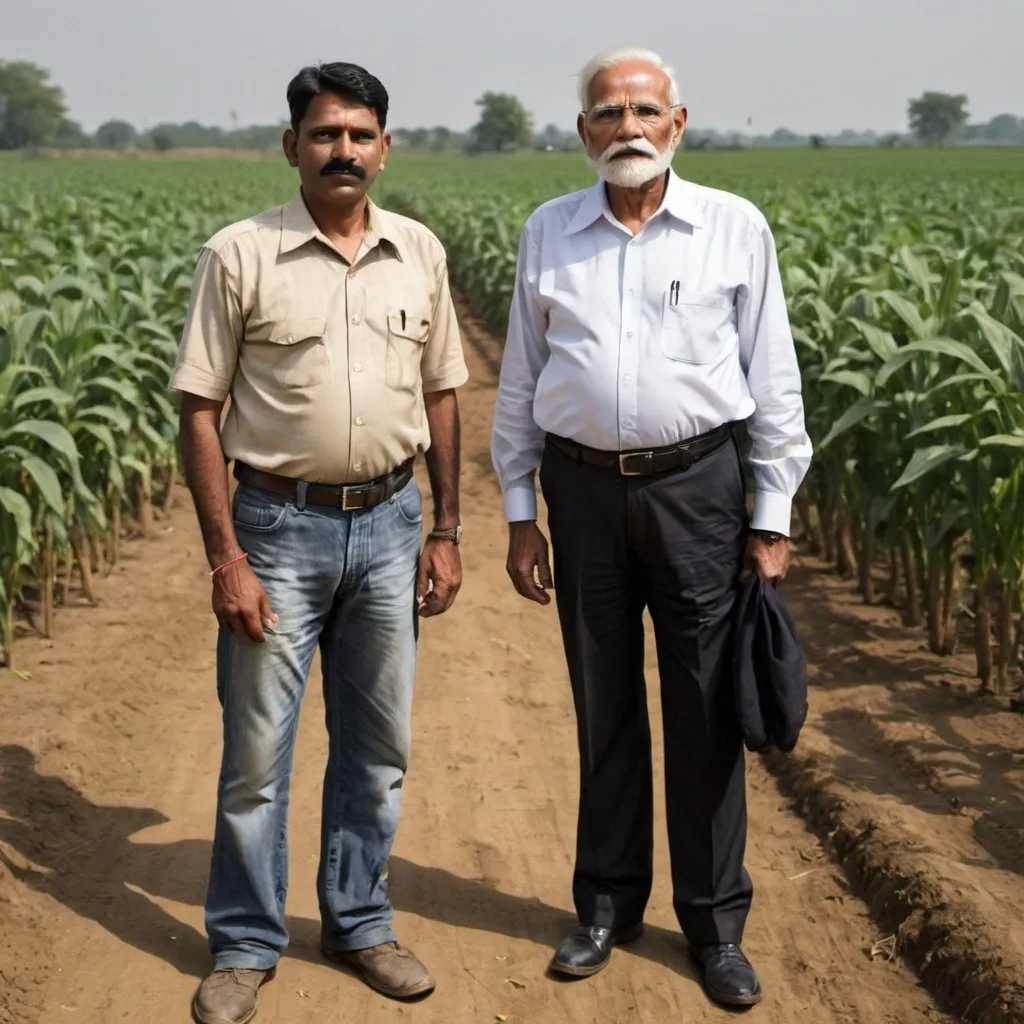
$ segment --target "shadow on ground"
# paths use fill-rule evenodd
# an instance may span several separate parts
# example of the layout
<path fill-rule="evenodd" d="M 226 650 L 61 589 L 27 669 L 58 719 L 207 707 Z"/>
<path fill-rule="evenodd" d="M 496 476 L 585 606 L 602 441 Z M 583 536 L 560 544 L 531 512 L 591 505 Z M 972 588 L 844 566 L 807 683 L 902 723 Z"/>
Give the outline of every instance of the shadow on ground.
<path fill-rule="evenodd" d="M 61 777 L 39 774 L 32 751 L 18 745 L 0 746 L 0 860 L 20 882 L 58 901 L 79 916 L 93 921 L 125 943 L 162 960 L 184 974 L 200 977 L 210 968 L 205 936 L 162 909 L 151 897 L 198 907 L 203 904 L 211 847 L 209 840 L 188 839 L 169 843 L 133 843 L 131 835 L 169 820 L 153 808 L 96 805 Z M 389 884 L 396 910 L 430 919 L 451 928 L 480 930 L 554 949 L 576 920 L 573 914 L 536 899 L 505 893 L 484 882 L 465 879 L 441 868 L 427 867 L 399 857 L 391 859 Z M 679 934 L 649 926 L 643 938 L 629 947 L 631 952 L 694 978 Z M 319 921 L 289 916 L 290 957 L 319 963 Z"/>

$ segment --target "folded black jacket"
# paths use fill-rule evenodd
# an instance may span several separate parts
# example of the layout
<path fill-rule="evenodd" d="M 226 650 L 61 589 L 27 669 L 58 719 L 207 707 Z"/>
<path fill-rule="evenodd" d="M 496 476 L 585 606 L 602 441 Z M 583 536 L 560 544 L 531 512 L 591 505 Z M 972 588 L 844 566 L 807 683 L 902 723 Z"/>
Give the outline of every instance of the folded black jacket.
<path fill-rule="evenodd" d="M 805 653 L 796 625 L 777 587 L 760 579 L 754 572 L 742 584 L 736 607 L 737 618 L 733 664 L 736 707 L 745 745 L 752 753 L 773 747 L 788 753 L 794 748 L 808 711 Z"/>

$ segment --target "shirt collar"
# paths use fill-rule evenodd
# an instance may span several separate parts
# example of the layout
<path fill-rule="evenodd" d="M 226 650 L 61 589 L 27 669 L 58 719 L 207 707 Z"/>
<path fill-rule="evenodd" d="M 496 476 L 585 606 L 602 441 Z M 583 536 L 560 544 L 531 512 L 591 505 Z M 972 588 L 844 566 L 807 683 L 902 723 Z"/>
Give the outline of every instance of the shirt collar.
<path fill-rule="evenodd" d="M 314 239 L 327 241 L 317 226 L 306 205 L 300 189 L 282 209 L 279 250 L 282 255 L 291 252 Z M 368 198 L 367 203 L 367 219 L 364 237 L 364 245 L 367 251 L 383 240 L 393 248 L 396 256 L 401 259 L 397 233 L 387 214 Z"/>
<path fill-rule="evenodd" d="M 660 207 L 655 216 L 665 213 L 695 228 L 703 226 L 703 217 L 692 186 L 681 178 L 670 167 L 666 190 Z M 614 217 L 610 209 L 603 180 L 599 180 L 596 184 L 586 191 L 578 209 L 566 228 L 566 234 L 576 233 L 590 226 L 602 216 L 610 220 Z"/>

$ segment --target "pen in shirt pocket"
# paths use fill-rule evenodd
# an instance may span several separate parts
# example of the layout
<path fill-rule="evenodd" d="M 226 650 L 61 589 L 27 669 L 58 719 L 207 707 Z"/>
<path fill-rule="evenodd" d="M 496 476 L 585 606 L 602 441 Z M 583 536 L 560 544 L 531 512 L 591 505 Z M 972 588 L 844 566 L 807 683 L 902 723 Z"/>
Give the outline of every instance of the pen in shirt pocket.
<path fill-rule="evenodd" d="M 670 305 L 675 306 L 678 304 L 680 284 L 679 280 L 675 280 L 670 283 L 669 300 Z"/>

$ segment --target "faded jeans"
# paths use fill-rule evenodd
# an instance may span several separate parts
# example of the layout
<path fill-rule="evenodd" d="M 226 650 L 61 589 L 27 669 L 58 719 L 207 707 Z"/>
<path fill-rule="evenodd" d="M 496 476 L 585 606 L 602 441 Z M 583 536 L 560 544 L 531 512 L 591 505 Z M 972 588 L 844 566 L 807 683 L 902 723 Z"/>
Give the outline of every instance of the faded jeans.
<path fill-rule="evenodd" d="M 362 948 L 395 940 L 384 872 L 398 823 L 402 784 L 407 765 L 417 637 L 415 586 L 423 512 L 421 493 L 414 479 L 392 498 L 368 510 L 349 512 L 287 499 L 241 484 L 233 500 L 236 533 L 280 620 L 259 644 L 220 629 L 217 651 L 218 694 L 223 710 L 223 752 L 205 920 L 216 968 L 268 969 L 276 964 L 288 941 L 284 911 L 288 881 L 287 832 L 290 781 L 299 710 L 315 650 L 320 646 L 329 751 L 323 783 L 320 858 L 317 880 L 323 947 L 340 951 Z"/>

